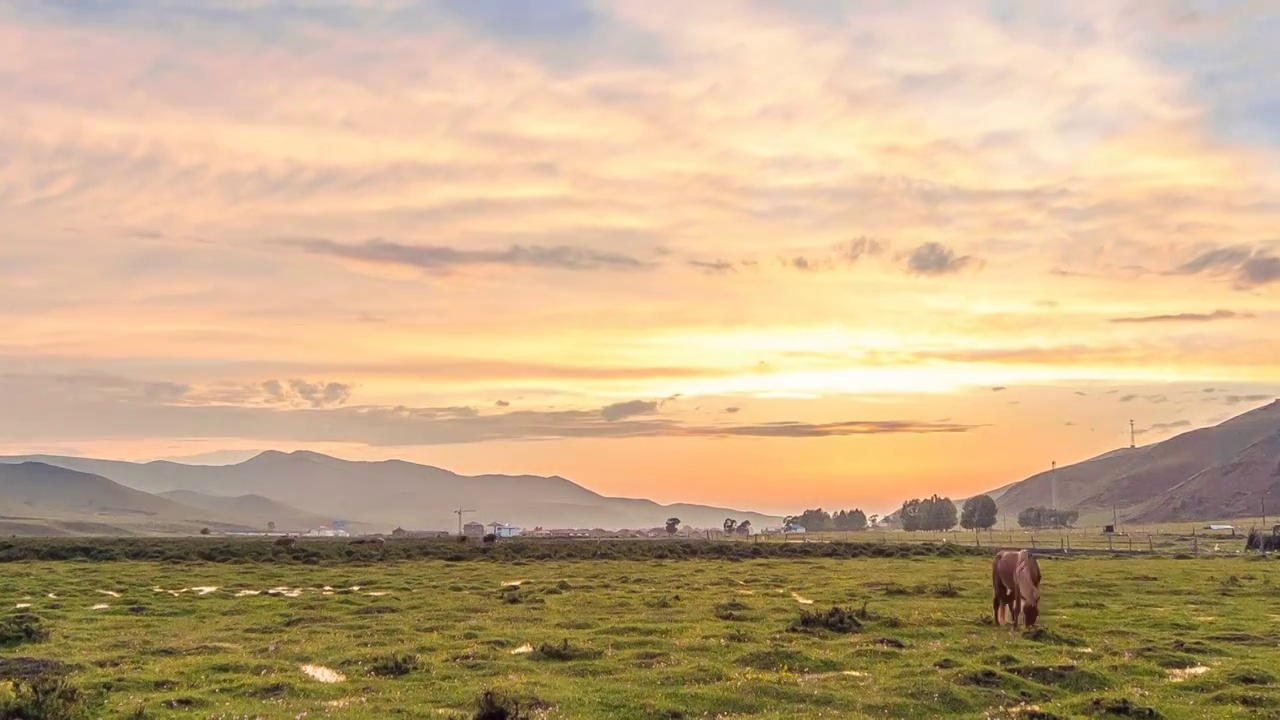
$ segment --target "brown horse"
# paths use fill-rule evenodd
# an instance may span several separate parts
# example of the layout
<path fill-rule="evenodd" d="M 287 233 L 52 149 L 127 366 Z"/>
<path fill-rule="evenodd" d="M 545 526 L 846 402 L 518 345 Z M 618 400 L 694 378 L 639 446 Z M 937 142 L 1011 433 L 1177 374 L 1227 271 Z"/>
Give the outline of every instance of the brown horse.
<path fill-rule="evenodd" d="M 1001 610 L 1008 607 L 1013 623 L 1012 628 L 1017 629 L 1020 617 L 1024 615 L 1027 627 L 1034 626 L 1038 617 L 1039 589 L 1041 576 L 1038 564 L 1033 554 L 1026 550 L 1005 550 L 997 553 L 992 565 L 993 599 L 993 609 L 996 625 L 1002 624 Z"/>

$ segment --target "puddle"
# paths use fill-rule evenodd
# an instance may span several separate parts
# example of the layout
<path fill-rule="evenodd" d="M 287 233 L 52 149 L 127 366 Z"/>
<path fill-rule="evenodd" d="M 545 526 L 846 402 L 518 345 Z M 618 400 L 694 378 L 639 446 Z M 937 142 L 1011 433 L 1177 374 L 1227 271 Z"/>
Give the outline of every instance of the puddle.
<path fill-rule="evenodd" d="M 375 591 L 371 592 L 365 593 L 365 595 L 373 597 L 380 597 L 392 594 L 388 591 Z"/>
<path fill-rule="evenodd" d="M 209 586 L 198 587 L 190 588 L 190 590 L 201 596 L 207 595 L 215 592 L 220 589 L 219 587 Z"/>
<path fill-rule="evenodd" d="M 100 589 L 96 591 L 101 594 L 109 596 L 115 598 L 120 598 L 120 593 L 114 591 L 106 590 L 102 590 Z"/>
<path fill-rule="evenodd" d="M 519 655 L 532 653 L 534 649 L 530 644 L 526 643 L 517 648 L 512 650 L 511 653 L 513 655 Z"/>
<path fill-rule="evenodd" d="M 798 603 L 806 605 L 810 605 L 814 604 L 814 601 L 810 599 L 804 597 L 795 592 L 792 592 L 791 595 Z"/>
<path fill-rule="evenodd" d="M 242 589 L 235 593 L 235 597 L 244 597 L 260 595 L 261 591 L 256 590 Z"/>
<path fill-rule="evenodd" d="M 100 603 L 94 605 L 89 609 L 94 610 L 101 610 L 108 609 L 110 606 L 107 604 Z"/>
<path fill-rule="evenodd" d="M 51 599 L 58 599 L 58 596 L 54 593 L 49 593 L 48 592 L 47 597 Z"/>
<path fill-rule="evenodd" d="M 30 608 L 32 605 L 29 603 L 19 603 L 15 605 L 15 609 L 23 609 Z"/>

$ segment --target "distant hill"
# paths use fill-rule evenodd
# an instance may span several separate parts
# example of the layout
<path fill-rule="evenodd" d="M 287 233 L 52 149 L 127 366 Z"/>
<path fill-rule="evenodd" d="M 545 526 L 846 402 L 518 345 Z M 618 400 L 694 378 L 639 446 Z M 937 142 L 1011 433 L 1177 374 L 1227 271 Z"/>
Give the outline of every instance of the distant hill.
<path fill-rule="evenodd" d="M 1076 464 L 1057 468 L 1057 507 L 1086 514 L 1108 512 L 1113 508 L 1128 520 L 1153 523 L 1180 520 L 1204 520 L 1257 515 L 1263 493 L 1271 492 L 1280 510 L 1280 400 L 1212 426 L 1193 430 L 1151 445 L 1116 450 Z M 1050 506 L 1053 502 L 1053 472 L 1046 470 L 1005 488 L 996 499 L 1002 512 L 1015 514 L 1031 506 Z"/>
<path fill-rule="evenodd" d="M 225 530 L 246 530 L 250 528 L 175 501 L 127 487 L 100 476 L 37 462 L 24 462 L 17 464 L 0 464 L 0 527 L 12 534 L 132 534 L 136 532 L 196 532 L 203 527 Z"/>
<path fill-rule="evenodd" d="M 264 528 L 273 522 L 277 531 L 304 531 L 328 524 L 332 519 L 297 509 L 260 495 L 250 494 L 231 497 L 214 496 L 189 490 L 175 490 L 157 494 L 161 497 L 207 512 L 211 515 L 232 519 L 239 523 Z"/>
<path fill-rule="evenodd" d="M 355 462 L 306 451 L 287 453 L 269 450 L 243 462 L 225 466 L 189 465 L 167 461 L 138 463 L 54 456 L 0 458 L 0 462 L 35 461 L 96 474 L 135 489 L 153 493 L 184 491 L 225 498 L 254 494 L 323 518 L 362 521 L 387 530 L 397 525 L 411 529 L 456 529 L 456 508 L 476 511 L 465 516 L 468 521 L 509 523 L 524 527 L 636 528 L 661 527 L 671 515 L 697 527 L 719 527 L 727 516 L 759 526 L 778 524 L 782 518 L 738 510 L 687 504 L 664 506 L 648 500 L 605 497 L 561 477 L 490 475 L 464 476 L 436 467 L 400 461 Z"/>

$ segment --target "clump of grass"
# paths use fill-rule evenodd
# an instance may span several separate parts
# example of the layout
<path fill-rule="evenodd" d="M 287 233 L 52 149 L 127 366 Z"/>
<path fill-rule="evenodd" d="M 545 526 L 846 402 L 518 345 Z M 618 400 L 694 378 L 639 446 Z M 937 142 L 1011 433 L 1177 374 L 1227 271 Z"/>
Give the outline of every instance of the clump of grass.
<path fill-rule="evenodd" d="M 1049 685 L 1077 692 L 1105 689 L 1111 685 L 1110 680 L 1101 674 L 1081 668 L 1073 664 L 1066 665 L 1028 665 L 1011 667 L 1006 670 L 1013 675 L 1045 685 Z"/>
<path fill-rule="evenodd" d="M 13 684 L 7 691 L 0 695 L 0 720 L 85 720 L 91 716 L 91 709 L 84 694 L 80 690 L 61 678 L 42 677 L 32 680 L 20 680 Z"/>
<path fill-rule="evenodd" d="M 394 653 L 376 660 L 370 665 L 370 673 L 375 676 L 389 678 L 402 677 L 418 670 L 421 665 L 419 656 L 413 655 L 402 655 Z"/>
<path fill-rule="evenodd" d="M 748 653 L 739 659 L 739 663 L 756 670 L 773 671 L 824 672 L 837 670 L 838 666 L 831 660 L 811 657 L 800 651 L 790 648 L 777 647 L 764 650 L 759 650 Z"/>
<path fill-rule="evenodd" d="M 1037 625 L 1023 635 L 1025 638 L 1032 641 L 1046 644 L 1075 647 L 1083 646 L 1084 643 L 1078 639 L 1047 628 L 1043 626 Z"/>
<path fill-rule="evenodd" d="M 488 690 L 487 690 L 476 700 L 476 710 L 472 720 L 528 720 L 533 716 L 524 711 L 518 701 Z"/>
<path fill-rule="evenodd" d="M 788 628 L 792 632 L 805 632 L 826 631 L 845 634 L 859 632 L 863 629 L 863 625 L 853 613 L 839 606 L 834 606 L 826 611 L 801 611 L 799 618 Z"/>
<path fill-rule="evenodd" d="M 1101 716 L 1147 718 L 1151 720 L 1158 720 L 1164 716 L 1154 708 L 1139 705 L 1126 698 L 1115 699 L 1111 698 L 1094 698 L 1086 709 L 1087 714 Z"/>
<path fill-rule="evenodd" d="M 569 661 L 594 658 L 600 655 L 599 651 L 588 648 L 572 645 L 568 639 L 564 639 L 558 644 L 542 643 L 536 647 L 530 657 L 535 659 L 561 661 Z"/>
<path fill-rule="evenodd" d="M 1237 685 L 1252 686 L 1262 686 L 1274 684 L 1276 681 L 1276 676 L 1266 670 L 1251 669 L 1245 670 L 1238 670 L 1230 674 L 1227 679 L 1232 683 Z"/>
<path fill-rule="evenodd" d="M 48 639 L 50 634 L 39 616 L 29 613 L 19 613 L 0 620 L 0 647 L 11 647 L 30 642 L 40 642 Z"/>
<path fill-rule="evenodd" d="M 750 608 L 747 605 L 735 600 L 724 603 L 717 604 L 714 608 L 714 614 L 717 619 L 728 621 L 742 621 L 748 619 L 742 613 Z"/>
<path fill-rule="evenodd" d="M 962 588 L 949 581 L 946 583 L 935 586 L 932 590 L 932 594 L 937 597 L 946 598 L 954 598 L 958 597 L 963 593 Z"/>
<path fill-rule="evenodd" d="M 649 607 L 657 609 L 669 609 L 675 607 L 675 605 L 680 599 L 679 595 L 670 596 L 664 595 L 649 603 Z"/>

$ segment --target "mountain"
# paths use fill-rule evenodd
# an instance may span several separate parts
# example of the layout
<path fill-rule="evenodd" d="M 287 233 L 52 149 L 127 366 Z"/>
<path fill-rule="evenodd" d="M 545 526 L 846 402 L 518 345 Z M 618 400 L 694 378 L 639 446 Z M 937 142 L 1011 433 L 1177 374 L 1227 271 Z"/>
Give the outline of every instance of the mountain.
<path fill-rule="evenodd" d="M 729 509 L 687 504 L 664 506 L 648 500 L 602 496 L 561 477 L 491 475 L 463 476 L 440 468 L 396 460 L 365 462 L 343 460 L 317 453 L 267 451 L 243 462 L 224 466 L 189 465 L 168 461 L 141 463 L 54 456 L 0 458 L 0 462 L 36 461 L 103 476 L 123 485 L 150 493 L 188 491 L 214 497 L 258 496 L 329 519 L 359 520 L 387 530 L 397 525 L 412 529 L 456 529 L 458 508 L 475 511 L 466 515 L 468 521 L 511 523 L 523 527 L 645 528 L 662 526 L 672 515 L 695 527 L 720 527 L 727 516 L 759 526 L 779 524 L 779 517 Z"/>
<path fill-rule="evenodd" d="M 1116 511 L 1130 521 L 1154 523 L 1178 520 L 1205 520 L 1257 515 L 1263 494 L 1270 491 L 1280 509 L 1280 401 L 1276 401 L 1210 427 L 1193 430 L 1151 445 L 1120 449 L 1056 470 L 1058 508 L 1085 514 Z M 996 501 L 1003 512 L 1015 514 L 1028 507 L 1053 505 L 1054 471 L 1045 471 L 1005 488 Z"/>
<path fill-rule="evenodd" d="M 215 496 L 189 490 L 176 490 L 161 493 L 157 495 L 215 516 L 231 518 L 237 522 L 265 529 L 272 522 L 278 531 L 303 531 L 327 524 L 332 519 L 303 511 L 257 494 L 250 494 L 231 497 Z"/>
<path fill-rule="evenodd" d="M 226 530 L 246 530 L 250 528 L 169 499 L 126 487 L 101 476 L 36 462 L 24 462 L 19 464 L 0 464 L 0 513 L 3 517 L 3 530 L 15 534 L 132 534 L 138 532 L 195 532 L 204 527 Z"/>

